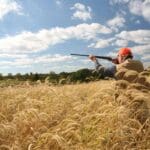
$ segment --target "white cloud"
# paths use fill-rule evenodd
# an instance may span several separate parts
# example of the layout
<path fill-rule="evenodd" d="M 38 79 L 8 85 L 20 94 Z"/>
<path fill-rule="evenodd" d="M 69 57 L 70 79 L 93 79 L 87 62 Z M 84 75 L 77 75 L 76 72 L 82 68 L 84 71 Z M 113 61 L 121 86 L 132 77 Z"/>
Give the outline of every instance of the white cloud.
<path fill-rule="evenodd" d="M 107 56 L 108 56 L 116 58 L 117 56 L 117 52 L 115 51 L 116 52 L 112 51 L 110 52 L 109 52 Z"/>
<path fill-rule="evenodd" d="M 136 24 L 140 24 L 141 23 L 140 20 L 136 20 L 135 22 Z"/>
<path fill-rule="evenodd" d="M 92 19 L 92 15 L 91 14 L 92 10 L 91 7 L 87 6 L 84 5 L 80 3 L 76 3 L 76 5 L 75 3 L 73 7 L 70 8 L 74 10 L 75 10 L 75 11 L 72 17 L 74 19 L 79 19 L 85 21 L 89 20 L 87 19 Z"/>
<path fill-rule="evenodd" d="M 55 54 L 56 55 L 51 55 L 41 56 L 36 58 L 35 63 L 51 63 L 56 62 L 54 63 L 59 62 L 64 62 L 69 61 L 73 59 L 72 56 L 65 55 Z"/>
<path fill-rule="evenodd" d="M 135 45 L 136 44 L 138 45 L 131 47 L 134 53 L 138 55 L 148 55 L 146 54 L 150 53 L 150 30 L 136 30 L 134 31 L 123 31 L 120 33 L 116 35 L 116 40 L 115 44 L 121 47 L 127 46 L 128 42 L 130 42 Z"/>
<path fill-rule="evenodd" d="M 123 27 L 125 22 L 126 22 L 124 17 L 119 15 L 118 15 L 112 19 L 107 21 L 107 25 L 112 29 L 116 31 L 118 31 L 118 27 L 119 28 Z"/>
<path fill-rule="evenodd" d="M 145 1 L 141 0 L 132 0 L 131 2 L 130 0 L 129 7 L 130 12 L 136 15 L 143 16 L 145 19 L 146 20 L 150 22 L 150 0 L 143 0 Z"/>
<path fill-rule="evenodd" d="M 87 47 L 100 48 L 104 48 L 109 46 L 109 42 L 106 40 L 102 40 L 104 41 L 99 41 L 95 44 L 93 43 Z"/>
<path fill-rule="evenodd" d="M 143 9 L 142 14 L 146 20 L 148 20 L 150 23 L 150 0 L 146 0 L 143 4 Z"/>
<path fill-rule="evenodd" d="M 115 36 L 119 38 L 120 38 L 120 39 L 129 41 L 139 44 L 149 44 L 150 42 L 150 30 L 137 30 L 133 31 L 123 31 Z"/>
<path fill-rule="evenodd" d="M 73 26 L 65 28 L 58 28 L 60 27 L 53 28 L 49 30 L 43 29 L 36 33 L 28 32 L 26 31 L 14 36 L 7 36 L 3 38 L 0 39 L 0 52 L 3 53 L 28 53 L 32 53 L 45 50 L 46 49 L 50 46 L 58 44 L 66 41 L 72 39 L 91 40 L 96 38 L 99 34 L 107 34 L 111 33 L 111 30 L 108 28 L 100 24 L 96 23 L 91 23 L 93 24 L 80 24 L 76 26 Z"/>
<path fill-rule="evenodd" d="M 0 20 L 2 20 L 4 16 L 11 12 L 14 12 L 18 14 L 21 14 L 21 6 L 14 0 L 0 0 Z"/>
<path fill-rule="evenodd" d="M 122 4 L 128 3 L 130 1 L 128 0 L 111 0 L 109 1 L 111 5 L 119 3 Z"/>
<path fill-rule="evenodd" d="M 87 47 L 99 48 L 103 48 L 111 45 L 114 46 L 116 45 L 120 47 L 126 47 L 130 44 L 135 45 L 133 46 L 130 48 L 132 49 L 134 54 L 139 55 L 142 57 L 150 54 L 150 30 L 135 30 L 133 31 L 123 31 L 118 34 L 113 38 L 107 39 L 101 39 L 97 40 L 97 43 L 93 43 Z M 147 57 L 143 57 L 146 59 L 146 58 L 148 59 Z M 110 55 L 113 53 L 109 53 Z M 116 53 L 113 54 L 116 55 Z M 138 44 L 136 45 L 134 44 Z"/>
<path fill-rule="evenodd" d="M 70 61 L 75 58 L 72 58 L 72 56 L 64 55 L 57 54 L 53 55 L 48 55 L 40 56 L 36 56 L 30 57 L 32 56 L 26 56 L 22 57 L 22 55 L 20 58 L 16 57 L 11 57 L 15 59 L 9 61 L 3 60 L 0 61 L 0 66 L 2 66 L 13 67 L 11 66 L 22 68 L 31 66 L 39 64 L 42 65 L 47 64 L 51 65 L 49 64 L 53 63 L 65 62 L 66 63 L 68 61 Z"/>
<path fill-rule="evenodd" d="M 4 54 L 0 54 L 0 58 L 26 58 L 28 56 L 24 54 L 15 54 L 3 53 Z"/>
<path fill-rule="evenodd" d="M 130 12 L 136 15 L 141 15 L 142 13 L 142 1 L 140 0 L 132 0 L 129 4 L 129 6 Z"/>
<path fill-rule="evenodd" d="M 149 55 L 150 54 L 150 44 L 147 44 L 147 45 L 138 45 L 138 46 L 133 46 L 132 49 L 135 54 L 140 55 L 142 58 L 144 55 Z M 143 55 L 143 56 L 142 56 Z"/>
<path fill-rule="evenodd" d="M 150 54 L 148 54 L 144 56 L 143 55 L 141 59 L 144 60 L 150 60 Z"/>
<path fill-rule="evenodd" d="M 110 43 L 115 39 L 111 38 L 109 39 L 97 39 L 99 40 L 95 43 L 90 44 L 88 47 L 97 48 L 104 48 L 110 46 Z"/>
<path fill-rule="evenodd" d="M 56 4 L 59 5 L 61 5 L 61 1 L 60 0 L 56 0 Z"/>
<path fill-rule="evenodd" d="M 150 22 L 150 0 L 110 0 L 110 4 L 112 5 L 117 4 L 122 4 L 120 5 L 127 4 L 128 7 L 130 12 L 135 15 L 141 16 L 146 20 Z"/>
<path fill-rule="evenodd" d="M 117 39 L 119 40 L 116 40 L 115 44 L 118 46 L 122 47 L 126 47 L 128 44 L 128 40 L 123 40 Z"/>

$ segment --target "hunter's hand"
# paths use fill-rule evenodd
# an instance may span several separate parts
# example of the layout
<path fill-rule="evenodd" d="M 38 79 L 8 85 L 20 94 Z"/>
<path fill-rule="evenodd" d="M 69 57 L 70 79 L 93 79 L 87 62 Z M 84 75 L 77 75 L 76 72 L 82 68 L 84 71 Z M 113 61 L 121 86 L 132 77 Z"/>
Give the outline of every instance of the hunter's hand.
<path fill-rule="evenodd" d="M 89 55 L 89 59 L 90 59 L 95 62 L 97 60 L 95 56 L 93 55 Z"/>

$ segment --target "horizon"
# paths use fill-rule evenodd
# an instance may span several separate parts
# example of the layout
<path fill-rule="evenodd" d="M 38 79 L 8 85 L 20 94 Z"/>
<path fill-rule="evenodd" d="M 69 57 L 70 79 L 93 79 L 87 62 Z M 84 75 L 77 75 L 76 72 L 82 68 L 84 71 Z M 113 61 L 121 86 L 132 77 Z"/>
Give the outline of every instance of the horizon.
<path fill-rule="evenodd" d="M 57 73 L 64 72 L 70 72 L 85 68 L 94 69 L 94 64 L 88 58 L 71 56 L 70 53 L 89 54 L 115 57 L 118 50 L 122 47 L 130 47 L 134 53 L 134 58 L 142 61 L 145 67 L 150 66 L 150 1 L 148 0 L 103 0 L 95 0 L 94 2 L 91 0 L 85 1 L 77 0 L 50 0 L 52 1 L 45 0 L 44 2 L 41 0 L 0 0 L 0 62 L 1 74 L 6 75 L 10 73 L 14 75 L 18 73 L 24 74 L 32 72 L 33 73 L 48 73 L 52 71 Z M 112 64 L 105 61 L 99 61 L 105 66 L 109 66 Z"/>

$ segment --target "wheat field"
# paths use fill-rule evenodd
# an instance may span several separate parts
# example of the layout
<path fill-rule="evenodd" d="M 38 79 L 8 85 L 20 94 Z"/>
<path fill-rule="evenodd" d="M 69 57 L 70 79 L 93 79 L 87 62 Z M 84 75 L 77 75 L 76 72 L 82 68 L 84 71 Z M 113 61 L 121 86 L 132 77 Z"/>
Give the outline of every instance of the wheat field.
<path fill-rule="evenodd" d="M 0 89 L 0 150 L 131 150 L 145 150 L 150 149 L 150 117 L 149 113 L 150 107 L 150 91 L 146 88 L 141 90 L 141 85 L 130 84 L 130 83 L 124 80 L 114 81 L 116 80 L 101 80 L 96 82 L 68 85 L 64 85 L 50 86 L 46 84 L 28 85 L 12 87 L 5 87 Z"/>

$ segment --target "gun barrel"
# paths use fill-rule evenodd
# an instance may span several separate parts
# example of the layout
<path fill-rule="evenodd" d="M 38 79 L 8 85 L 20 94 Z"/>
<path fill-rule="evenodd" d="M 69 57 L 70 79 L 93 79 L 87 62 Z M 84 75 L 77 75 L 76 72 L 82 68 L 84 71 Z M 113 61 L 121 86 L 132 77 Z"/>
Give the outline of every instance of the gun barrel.
<path fill-rule="evenodd" d="M 88 57 L 90 55 L 80 54 L 72 54 L 70 55 L 82 56 L 87 56 Z"/>
<path fill-rule="evenodd" d="M 110 61 L 114 60 L 110 57 L 104 56 L 94 56 L 97 58 L 101 59 L 105 59 Z"/>
<path fill-rule="evenodd" d="M 112 61 L 112 58 L 111 57 L 103 56 L 95 56 L 96 58 L 110 60 L 108 61 Z M 72 54 L 70 55 L 80 56 L 84 56 L 88 57 L 90 55 L 80 54 Z"/>

